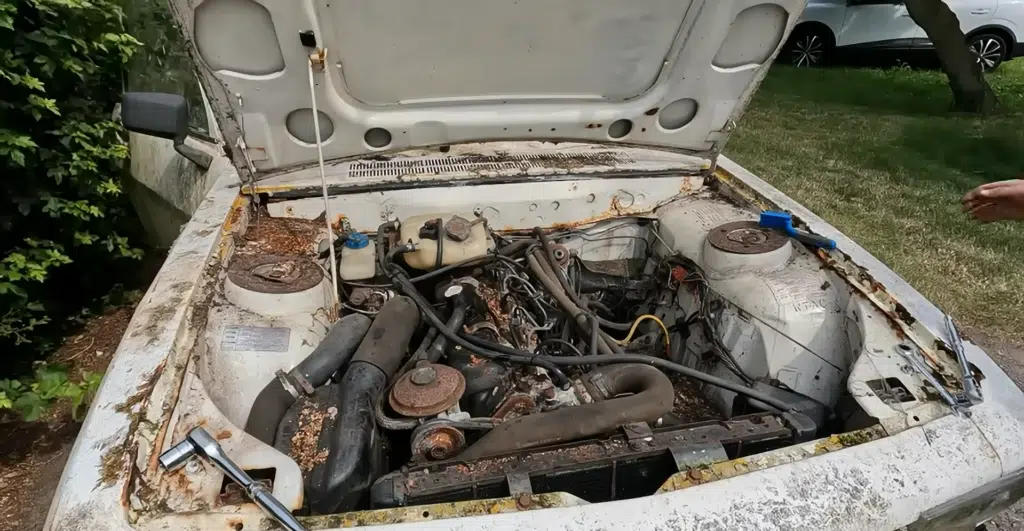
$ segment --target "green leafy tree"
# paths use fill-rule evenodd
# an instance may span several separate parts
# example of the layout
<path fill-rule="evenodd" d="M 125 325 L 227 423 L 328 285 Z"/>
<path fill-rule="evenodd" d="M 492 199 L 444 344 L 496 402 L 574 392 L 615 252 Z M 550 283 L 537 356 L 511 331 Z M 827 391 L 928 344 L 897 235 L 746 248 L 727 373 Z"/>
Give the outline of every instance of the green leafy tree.
<path fill-rule="evenodd" d="M 122 192 L 121 177 L 128 152 L 119 125 L 111 120 L 111 112 L 120 94 L 122 68 L 141 43 L 123 29 L 123 12 L 117 3 L 106 0 L 0 0 L 0 167 L 4 187 L 0 205 L 0 343 L 7 358 L 0 357 L 0 370 L 13 370 L 12 352 L 37 351 L 45 345 L 39 338 L 59 328 L 66 319 L 118 281 L 116 277 L 123 263 L 142 256 L 132 243 L 137 222 Z M 13 407 L 12 389 L 0 390 L 0 407 Z M 36 380 L 44 394 L 53 380 Z"/>

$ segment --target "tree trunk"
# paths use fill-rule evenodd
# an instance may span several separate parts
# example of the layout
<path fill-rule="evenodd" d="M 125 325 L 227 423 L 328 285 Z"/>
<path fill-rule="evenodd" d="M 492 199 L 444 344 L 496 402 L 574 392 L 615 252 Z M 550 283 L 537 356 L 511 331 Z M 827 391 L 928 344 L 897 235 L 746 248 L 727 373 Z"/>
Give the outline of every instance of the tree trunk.
<path fill-rule="evenodd" d="M 910 16 L 923 29 L 934 46 L 943 69 L 947 76 L 954 100 L 954 106 L 957 110 L 976 113 L 989 113 L 995 111 L 999 105 L 998 99 L 985 78 L 981 64 L 974 53 L 966 44 L 966 39 L 956 15 L 943 0 L 904 0 Z"/>

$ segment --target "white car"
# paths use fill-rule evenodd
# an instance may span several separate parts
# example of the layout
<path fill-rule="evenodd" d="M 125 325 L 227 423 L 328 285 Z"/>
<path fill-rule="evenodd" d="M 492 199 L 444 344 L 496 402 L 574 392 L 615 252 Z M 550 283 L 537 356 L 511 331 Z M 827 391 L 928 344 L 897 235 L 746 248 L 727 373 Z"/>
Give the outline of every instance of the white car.
<path fill-rule="evenodd" d="M 320 0 L 305 3 L 265 0 L 171 0 L 171 10 L 183 29 L 203 87 L 192 114 L 180 94 L 126 93 L 120 113 L 130 136 L 136 179 L 180 212 L 201 196 L 131 322 L 80 432 L 48 514 L 45 530 L 192 530 L 325 529 L 370 525 L 383 530 L 788 529 L 835 530 L 972 529 L 1024 495 L 1024 394 L 983 350 L 951 333 L 940 310 L 859 245 L 719 152 L 804 7 L 804 0 L 649 0 L 586 2 L 539 0 Z M 168 61 L 139 64 L 174 79 Z M 202 135 L 189 134 L 189 123 L 210 118 Z"/>
<path fill-rule="evenodd" d="M 837 55 L 868 54 L 882 53 L 906 56 L 933 53 L 933 46 L 923 29 L 913 21 L 901 0 L 810 0 L 789 39 L 784 56 L 790 63 L 801 67 L 822 65 Z M 944 0 L 956 15 L 969 45 L 976 54 L 986 70 L 996 69 L 1002 62 L 1024 54 L 1024 45 L 1021 41 L 1024 21 L 1024 3 L 1020 0 Z"/>

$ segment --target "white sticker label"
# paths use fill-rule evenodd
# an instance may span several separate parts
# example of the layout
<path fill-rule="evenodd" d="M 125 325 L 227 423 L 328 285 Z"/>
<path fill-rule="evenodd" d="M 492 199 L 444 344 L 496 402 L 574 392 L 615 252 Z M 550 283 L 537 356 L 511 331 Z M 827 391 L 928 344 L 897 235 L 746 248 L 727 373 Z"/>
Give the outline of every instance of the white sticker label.
<path fill-rule="evenodd" d="M 282 327 L 263 327 L 231 325 L 225 328 L 222 336 L 221 349 L 235 351 L 287 352 L 291 329 Z"/>

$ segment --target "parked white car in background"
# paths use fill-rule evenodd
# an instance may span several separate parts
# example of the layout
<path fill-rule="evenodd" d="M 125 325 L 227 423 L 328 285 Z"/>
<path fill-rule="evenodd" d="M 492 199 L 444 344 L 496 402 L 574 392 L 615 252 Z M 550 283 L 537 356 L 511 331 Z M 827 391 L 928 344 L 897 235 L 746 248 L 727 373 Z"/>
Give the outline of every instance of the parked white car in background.
<path fill-rule="evenodd" d="M 802 67 L 821 65 L 837 55 L 886 53 L 896 55 L 930 54 L 934 48 L 924 30 L 914 22 L 902 0 L 810 0 L 787 44 L 786 57 L 792 64 Z M 982 62 L 986 70 L 995 70 L 1002 62 L 1024 54 L 1024 44 L 1020 43 L 1021 23 L 1024 19 L 1024 2 L 1017 0 L 945 0 L 956 15 L 971 47 Z"/>

